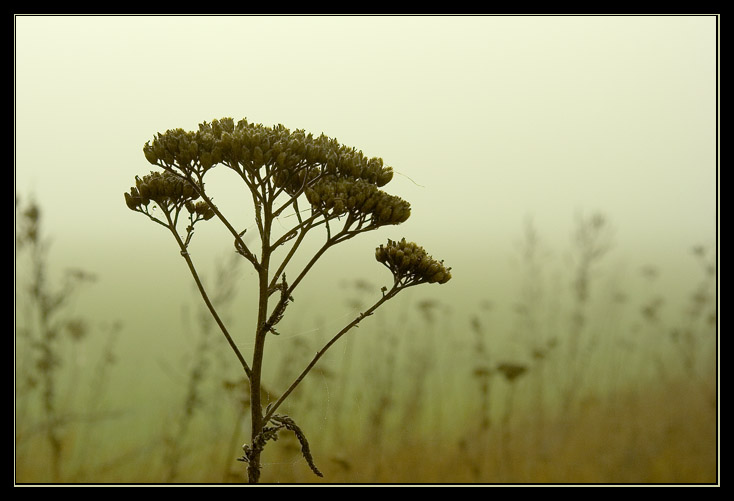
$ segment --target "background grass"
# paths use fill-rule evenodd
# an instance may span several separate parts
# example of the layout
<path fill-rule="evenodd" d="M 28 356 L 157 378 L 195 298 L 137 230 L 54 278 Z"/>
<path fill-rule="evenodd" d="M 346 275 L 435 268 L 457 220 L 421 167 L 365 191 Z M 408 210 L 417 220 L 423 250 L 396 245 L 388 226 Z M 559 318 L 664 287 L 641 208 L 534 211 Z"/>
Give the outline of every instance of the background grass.
<path fill-rule="evenodd" d="M 285 434 L 264 451 L 262 481 L 270 483 L 710 483 L 718 482 L 716 254 L 709 248 L 694 247 L 688 257 L 699 268 L 680 291 L 665 289 L 656 263 L 638 265 L 623 279 L 607 261 L 612 241 L 609 222 L 599 214 L 577 220 L 574 239 L 562 260 L 544 246 L 542 236 L 530 223 L 522 230 L 515 258 L 514 281 L 502 303 L 477 292 L 472 302 L 455 303 L 441 290 L 401 299 L 332 350 L 282 408 L 305 431 L 323 480 L 313 475 L 303 459 L 295 437 Z M 236 460 L 247 437 L 247 391 L 230 354 L 194 295 L 174 312 L 185 325 L 176 354 L 164 360 L 156 380 L 135 372 L 135 358 L 115 349 L 121 324 L 86 322 L 83 336 L 77 328 L 87 312 L 70 304 L 58 311 L 58 329 L 52 333 L 37 322 L 44 305 L 38 280 L 28 282 L 41 261 L 23 260 L 30 246 L 18 246 L 16 305 L 15 479 L 17 483 L 73 482 L 86 483 L 244 482 L 244 467 Z M 282 335 L 269 341 L 267 388 L 272 396 L 285 387 L 329 336 L 333 321 L 328 311 L 308 315 L 301 310 L 290 317 Z M 238 261 L 224 261 L 211 275 L 219 308 L 228 320 L 237 320 Z M 379 285 L 364 279 L 340 283 L 339 297 L 347 311 L 358 311 L 379 292 Z M 148 385 L 158 399 L 141 399 L 135 390 Z M 41 381 L 54 380 L 53 406 Z M 49 270 L 44 290 L 56 290 Z M 55 364 L 42 363 L 48 355 L 51 350 Z M 18 233 L 27 240 L 27 226 Z M 116 371 L 117 385 L 108 378 Z"/>

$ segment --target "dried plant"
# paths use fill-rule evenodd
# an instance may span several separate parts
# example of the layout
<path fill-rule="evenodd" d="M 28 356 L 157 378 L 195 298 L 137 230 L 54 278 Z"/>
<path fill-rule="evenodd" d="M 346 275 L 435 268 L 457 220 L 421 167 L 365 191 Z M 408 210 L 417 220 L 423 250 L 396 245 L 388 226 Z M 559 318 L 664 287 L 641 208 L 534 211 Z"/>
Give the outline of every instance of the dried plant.
<path fill-rule="evenodd" d="M 572 292 L 573 302 L 568 335 L 568 357 L 565 369 L 570 376 L 570 380 L 564 396 L 564 407 L 567 411 L 577 398 L 580 387 L 580 382 L 583 381 L 589 358 L 588 353 L 589 343 L 594 341 L 587 339 L 586 347 L 582 345 L 582 335 L 588 331 L 589 325 L 589 306 L 591 295 L 592 278 L 600 260 L 610 251 L 613 245 L 613 229 L 608 219 L 601 212 L 596 212 L 587 217 L 579 216 L 573 238 L 574 246 L 572 259 L 573 271 Z M 583 347 L 587 348 L 587 352 L 582 352 Z"/>
<path fill-rule="evenodd" d="M 261 381 L 266 340 L 269 335 L 278 335 L 276 327 L 282 319 L 297 287 L 327 250 L 362 233 L 405 222 L 411 214 L 409 203 L 380 189 L 392 179 L 393 171 L 378 158 L 368 158 L 354 148 L 348 148 L 323 135 L 316 137 L 301 130 L 292 131 L 281 125 L 270 127 L 226 118 L 202 124 L 193 132 L 174 129 L 158 135 L 142 149 L 146 159 L 161 170 L 136 178 L 136 185 L 124 194 L 127 206 L 170 231 L 206 305 L 236 356 L 250 386 L 251 436 L 241 460 L 246 462 L 249 483 L 256 483 L 260 480 L 261 455 L 268 441 L 275 440 L 282 429 L 294 432 L 301 443 L 303 455 L 314 473 L 321 475 L 314 465 L 303 432 L 290 417 L 275 414 L 279 407 L 335 342 L 383 304 L 408 287 L 425 283 L 445 283 L 451 278 L 450 269 L 428 255 L 423 248 L 404 239 L 397 241 L 390 240 L 376 249 L 376 259 L 393 273 L 392 287 L 382 287 L 382 296 L 329 340 L 279 398 L 263 409 Z M 235 251 L 251 264 L 257 275 L 257 319 L 253 334 L 255 346 L 249 363 L 216 310 L 197 272 L 189 250 L 196 225 L 214 218 L 223 224 L 234 240 Z M 213 195 L 206 189 L 204 178 L 215 167 L 226 167 L 244 184 L 251 197 L 260 245 L 259 255 L 243 241 L 244 230 L 238 230 L 213 201 Z M 327 238 L 302 269 L 289 274 L 296 277 L 290 284 L 286 279 L 286 272 L 307 233 L 322 226 Z M 276 236 L 272 223 L 285 214 L 295 216 L 295 224 Z M 183 236 L 179 232 L 179 224 L 188 219 Z M 277 264 L 277 252 L 285 253 Z M 300 209 L 305 199 L 308 209 Z"/>
<path fill-rule="evenodd" d="M 66 269 L 59 284 L 50 265 L 50 239 L 44 232 L 42 207 L 33 199 L 23 203 L 16 198 L 16 264 L 19 257 L 27 264 L 29 276 L 20 280 L 23 287 L 21 324 L 16 327 L 16 429 L 17 463 L 24 464 L 25 448 L 35 446 L 31 438 L 42 435 L 50 451 L 45 456 L 49 463 L 43 480 L 67 481 L 80 472 L 72 473 L 68 460 L 74 451 L 83 456 L 90 447 L 93 440 L 72 440 L 70 428 L 75 424 L 85 431 L 83 436 L 90 437 L 91 427 L 115 416 L 101 407 L 108 388 L 110 370 L 114 363 L 115 342 L 122 325 L 118 321 L 105 328 L 107 341 L 92 372 L 89 387 L 82 380 L 76 355 L 86 341 L 99 335 L 90 320 L 75 313 L 72 303 L 83 286 L 95 281 L 95 275 L 80 269 Z M 42 417 L 40 423 L 32 416 L 37 409 Z"/>
<path fill-rule="evenodd" d="M 715 334 L 717 326 L 717 256 L 708 251 L 706 247 L 698 245 L 692 249 L 692 253 L 699 265 L 703 276 L 698 282 L 689 296 L 680 327 L 671 330 L 670 336 L 681 357 L 683 369 L 689 377 L 695 377 L 699 364 L 711 360 L 697 360 L 702 355 L 701 348 L 707 350 L 716 339 Z"/>

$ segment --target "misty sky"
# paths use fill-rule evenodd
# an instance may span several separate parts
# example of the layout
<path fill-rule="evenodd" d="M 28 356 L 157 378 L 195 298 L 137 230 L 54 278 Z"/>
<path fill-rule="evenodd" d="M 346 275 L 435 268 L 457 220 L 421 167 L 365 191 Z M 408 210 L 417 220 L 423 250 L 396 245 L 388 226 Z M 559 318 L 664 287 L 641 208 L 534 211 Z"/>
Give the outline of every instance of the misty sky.
<path fill-rule="evenodd" d="M 164 16 L 19 16 L 15 18 L 15 185 L 19 196 L 34 195 L 46 209 L 46 222 L 60 252 L 100 270 L 111 264 L 128 276 L 144 244 L 147 253 L 176 251 L 169 235 L 127 209 L 122 198 L 137 176 L 151 171 L 141 148 L 157 132 L 179 127 L 193 131 L 200 122 L 226 117 L 326 134 L 392 165 L 397 174 L 386 190 L 411 202 L 414 214 L 403 226 L 369 237 L 369 248 L 389 238 L 410 237 L 455 265 L 470 249 L 478 255 L 506 247 L 521 234 L 523 221 L 530 216 L 549 238 L 566 243 L 575 214 L 602 210 L 614 223 L 620 248 L 682 255 L 695 243 L 713 244 L 716 233 L 716 16 L 236 16 L 232 17 Z M 219 199 L 240 194 L 223 181 Z"/>

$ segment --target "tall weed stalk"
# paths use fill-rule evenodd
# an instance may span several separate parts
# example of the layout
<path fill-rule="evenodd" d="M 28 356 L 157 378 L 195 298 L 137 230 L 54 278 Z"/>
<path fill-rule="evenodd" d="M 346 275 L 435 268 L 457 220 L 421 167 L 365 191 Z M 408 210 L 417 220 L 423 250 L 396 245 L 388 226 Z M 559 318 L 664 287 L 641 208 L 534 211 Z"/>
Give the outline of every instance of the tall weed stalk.
<path fill-rule="evenodd" d="M 159 134 L 142 148 L 145 158 L 160 170 L 137 178 L 134 186 L 125 195 L 125 202 L 129 209 L 144 215 L 170 233 L 211 314 L 232 350 L 250 388 L 250 437 L 239 460 L 247 464 L 247 479 L 252 484 L 260 480 L 261 456 L 268 442 L 276 440 L 280 432 L 292 432 L 300 443 L 303 456 L 313 473 L 323 476 L 315 464 L 304 432 L 291 417 L 275 413 L 331 346 L 349 331 L 404 289 L 424 283 L 446 283 L 451 277 L 450 270 L 427 254 L 423 248 L 411 242 L 390 240 L 376 249 L 375 256 L 393 275 L 392 285 L 383 287 L 381 296 L 328 341 L 276 400 L 265 406 L 262 391 L 266 341 L 279 333 L 278 326 L 303 279 L 330 249 L 363 233 L 405 222 L 411 214 L 409 203 L 380 189 L 392 179 L 393 171 L 378 158 L 369 158 L 354 148 L 348 148 L 323 135 L 316 137 L 301 130 L 292 131 L 281 125 L 270 127 L 226 118 L 201 124 L 196 132 L 173 129 Z M 190 246 L 196 225 L 213 219 L 220 222 L 234 241 L 234 250 L 247 261 L 257 276 L 257 300 L 253 307 L 257 319 L 251 334 L 253 349 L 249 362 L 212 302 L 195 266 Z M 215 202 L 203 179 L 213 168 L 226 170 L 244 188 L 243 193 L 252 202 L 259 249 L 244 242 L 245 230 L 238 228 Z M 322 231 L 322 244 L 303 267 L 294 268 L 294 257 L 307 235 L 318 228 Z M 293 215 L 293 225 L 279 233 L 273 223 L 284 215 Z"/>

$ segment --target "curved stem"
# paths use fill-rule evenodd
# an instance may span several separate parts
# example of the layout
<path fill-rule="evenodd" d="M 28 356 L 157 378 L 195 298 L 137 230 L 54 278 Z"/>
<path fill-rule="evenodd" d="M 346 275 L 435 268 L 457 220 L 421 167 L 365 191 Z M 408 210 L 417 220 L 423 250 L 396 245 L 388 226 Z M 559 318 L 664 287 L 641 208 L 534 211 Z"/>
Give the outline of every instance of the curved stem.
<path fill-rule="evenodd" d="M 396 282 L 391 289 L 387 292 L 374 304 L 369 309 L 362 313 L 340 331 L 328 342 L 319 350 L 311 361 L 289 387 L 268 410 L 262 421 L 265 425 L 269 421 L 283 402 L 313 368 L 319 360 L 331 346 L 350 330 L 361 322 L 365 318 L 373 314 L 376 309 L 388 300 L 396 296 L 398 292 L 404 288 L 400 284 Z"/>
<path fill-rule="evenodd" d="M 328 239 L 301 271 L 300 273 L 283 294 L 279 303 L 268 321 L 273 323 L 275 314 L 279 307 L 283 306 L 283 302 L 293 295 L 293 291 L 308 272 L 323 255 L 328 249 L 337 244 L 347 240 L 361 233 L 378 228 L 374 226 L 349 231 L 349 227 L 354 221 L 350 216 L 341 231 Z M 298 241 L 293 246 L 290 252 L 273 277 L 269 288 L 272 289 L 283 272 L 286 264 L 300 243 L 307 230 L 315 226 L 313 225 L 303 229 Z M 410 284 L 402 283 L 402 289 Z M 326 219 L 315 224 L 318 225 L 327 220 Z"/>
<path fill-rule="evenodd" d="M 295 253 L 309 230 L 314 227 L 313 222 L 313 218 L 310 218 L 305 225 L 301 224 L 300 232 L 296 240 L 292 245 L 288 253 L 272 277 L 270 284 L 270 290 L 275 286 L 288 263 Z M 273 245 L 273 250 L 279 245 L 280 240 Z M 288 232 L 288 235 L 297 230 L 293 229 Z"/>
<path fill-rule="evenodd" d="M 352 238 L 359 234 L 376 229 L 377 229 L 377 226 L 373 226 L 349 231 L 349 226 L 354 220 L 348 220 L 344 227 L 337 233 L 333 236 L 329 238 L 306 265 L 298 276 L 290 285 L 287 293 L 291 296 L 296 287 L 309 271 L 328 249 L 335 245 Z"/>
<path fill-rule="evenodd" d="M 305 232 L 316 226 L 325 222 L 324 219 L 315 224 L 314 223 L 322 214 L 315 214 L 305 220 L 302 220 L 286 232 L 277 240 L 271 245 L 271 250 L 274 250 L 288 241 L 293 238 L 293 234 L 297 233 L 300 231 Z"/>
<path fill-rule="evenodd" d="M 182 257 L 184 258 L 193 277 L 200 293 L 207 307 L 238 359 L 248 378 L 252 378 L 252 371 L 234 341 L 210 300 L 201 281 L 185 245 L 181 239 L 172 223 L 169 214 L 166 214 L 169 224 L 168 228 L 174 236 L 180 248 Z"/>

